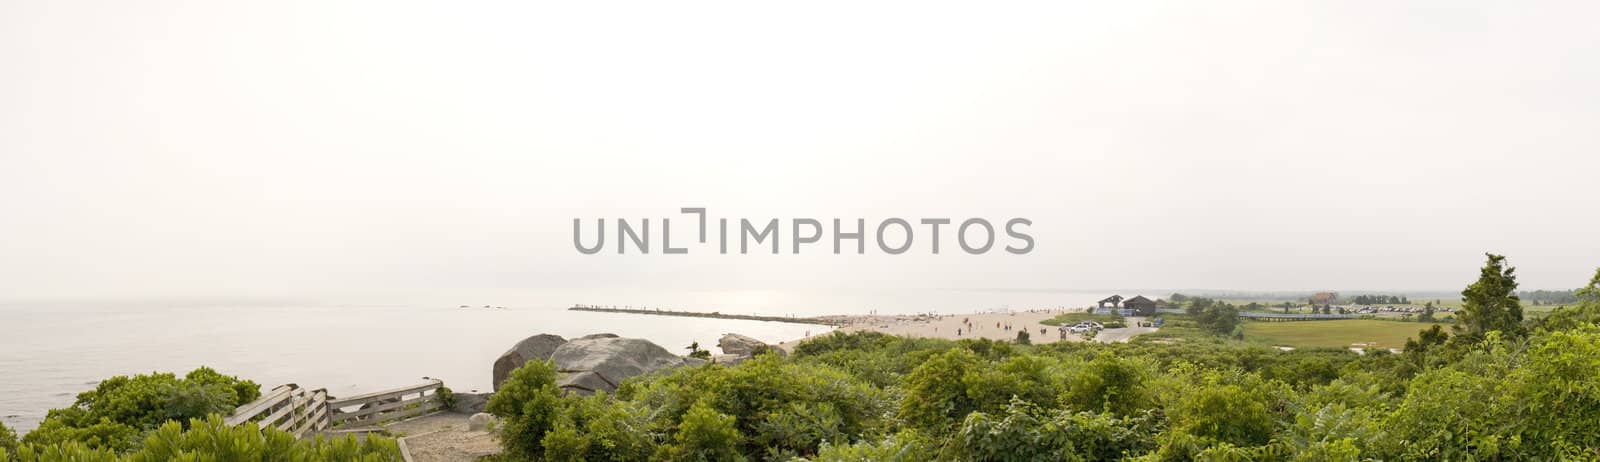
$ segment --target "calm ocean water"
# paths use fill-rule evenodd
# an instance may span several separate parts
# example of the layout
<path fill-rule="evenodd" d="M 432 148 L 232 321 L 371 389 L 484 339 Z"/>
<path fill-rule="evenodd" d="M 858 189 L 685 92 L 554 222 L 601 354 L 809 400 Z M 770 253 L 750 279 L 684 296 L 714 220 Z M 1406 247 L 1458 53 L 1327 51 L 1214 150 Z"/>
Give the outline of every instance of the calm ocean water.
<path fill-rule="evenodd" d="M 428 301 L 393 304 L 262 304 L 125 302 L 0 304 L 0 418 L 18 433 L 33 429 L 49 409 L 69 405 L 77 394 L 106 377 L 155 371 L 182 373 L 202 365 L 254 380 L 267 388 L 286 383 L 329 390 L 333 395 L 347 395 L 411 384 L 432 376 L 459 391 L 490 389 L 491 363 L 517 340 L 544 332 L 570 337 L 603 332 L 648 339 L 676 352 L 695 341 L 714 352 L 716 340 L 724 333 L 736 332 L 774 343 L 826 332 L 825 326 L 783 323 L 572 312 L 564 309 L 576 303 L 775 315 L 956 313 L 991 310 L 1083 306 L 1099 298 L 1096 294 L 1038 291 L 896 290 L 864 291 L 816 291 L 564 290 L 422 297 Z M 487 304 L 505 309 L 482 309 Z"/>

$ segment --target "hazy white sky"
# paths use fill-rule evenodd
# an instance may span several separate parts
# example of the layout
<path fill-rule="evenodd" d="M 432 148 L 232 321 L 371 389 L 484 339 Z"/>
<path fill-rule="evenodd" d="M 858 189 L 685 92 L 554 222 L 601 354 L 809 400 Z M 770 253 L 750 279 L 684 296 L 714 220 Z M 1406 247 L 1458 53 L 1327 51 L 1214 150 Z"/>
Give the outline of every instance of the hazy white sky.
<path fill-rule="evenodd" d="M 1600 6 L 1592 2 L 967 2 L 637 2 L 280 2 L 15 0 L 0 2 L 0 298 L 148 295 L 308 294 L 351 289 L 494 289 L 554 287 L 927 287 L 1335 289 L 1458 289 L 1475 276 L 1485 250 L 1507 254 L 1529 288 L 1577 287 L 1600 265 L 1600 192 L 1595 183 L 1600 166 Z M 1030 217 L 1037 246 L 1033 254 L 781 255 L 579 255 L 571 245 L 571 219 L 664 217 L 692 205 L 732 218 Z"/>

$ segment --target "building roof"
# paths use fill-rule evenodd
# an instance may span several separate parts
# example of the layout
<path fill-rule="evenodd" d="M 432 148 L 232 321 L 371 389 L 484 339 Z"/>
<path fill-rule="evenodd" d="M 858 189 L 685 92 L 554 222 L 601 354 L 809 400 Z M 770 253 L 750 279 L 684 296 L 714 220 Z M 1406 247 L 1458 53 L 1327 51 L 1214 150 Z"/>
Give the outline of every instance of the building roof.
<path fill-rule="evenodd" d="M 1122 301 L 1124 299 L 1119 295 L 1113 295 L 1101 300 L 1096 303 L 1114 303 Z"/>
<path fill-rule="evenodd" d="M 1154 301 L 1147 298 L 1141 295 L 1140 295 L 1124 300 L 1124 305 L 1129 304 L 1137 302 L 1150 303 L 1154 304 Z"/>

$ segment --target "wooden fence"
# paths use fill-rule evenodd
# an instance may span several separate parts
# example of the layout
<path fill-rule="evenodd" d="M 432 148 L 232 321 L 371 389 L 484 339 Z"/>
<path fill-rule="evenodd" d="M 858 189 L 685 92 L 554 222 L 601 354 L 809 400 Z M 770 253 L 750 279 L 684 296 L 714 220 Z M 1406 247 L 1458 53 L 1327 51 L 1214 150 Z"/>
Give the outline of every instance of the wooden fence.
<path fill-rule="evenodd" d="M 412 418 L 443 410 L 446 406 L 438 391 L 443 387 L 442 381 L 436 379 L 422 384 L 342 398 L 329 397 L 325 389 L 307 390 L 293 384 L 276 387 L 255 401 L 238 407 L 224 421 L 229 425 L 238 425 L 254 421 L 262 429 L 270 427 L 291 433 L 300 439 L 310 434 L 340 427 L 358 426 L 375 427 L 384 423 Z"/>
<path fill-rule="evenodd" d="M 325 389 L 307 390 L 293 384 L 287 384 L 273 389 L 255 401 L 238 407 L 225 420 L 226 424 L 234 426 L 254 421 L 262 429 L 271 427 L 294 434 L 298 439 L 312 432 L 326 430 L 329 426 L 328 411 L 328 397 Z"/>
<path fill-rule="evenodd" d="M 428 414 L 444 409 L 445 405 L 438 391 L 443 387 L 442 381 L 435 379 L 423 384 L 348 397 L 329 400 L 327 405 L 330 410 L 330 423 L 335 427 L 358 424 L 365 426 L 375 426 L 387 422 L 403 420 Z"/>

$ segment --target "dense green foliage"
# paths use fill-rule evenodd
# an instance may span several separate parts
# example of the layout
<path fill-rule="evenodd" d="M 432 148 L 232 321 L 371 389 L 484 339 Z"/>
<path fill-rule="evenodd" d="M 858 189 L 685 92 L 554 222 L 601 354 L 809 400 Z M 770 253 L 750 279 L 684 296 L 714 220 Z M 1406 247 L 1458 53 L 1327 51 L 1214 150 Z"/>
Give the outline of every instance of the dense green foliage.
<path fill-rule="evenodd" d="M 22 442 L 43 445 L 76 442 L 88 448 L 124 452 L 134 448 L 144 435 L 168 422 L 184 423 L 213 414 L 225 414 L 240 405 L 256 399 L 260 394 L 258 385 L 253 382 L 221 374 L 209 368 L 201 367 L 190 372 L 181 379 L 170 373 L 112 377 L 99 383 L 94 390 L 80 393 L 71 407 L 51 410 L 39 427 L 26 435 Z"/>
<path fill-rule="evenodd" d="M 1242 337 L 1242 335 L 1238 330 L 1241 320 L 1238 315 L 1240 311 L 1239 307 L 1222 301 L 1199 297 L 1189 297 L 1183 302 L 1185 312 L 1192 317 L 1198 326 L 1215 334 Z"/>
<path fill-rule="evenodd" d="M 2 423 L 0 423 L 0 452 L 8 451 L 11 452 L 15 452 L 18 446 L 18 440 L 16 434 Z M 0 460 L 4 460 L 2 457 Z"/>
<path fill-rule="evenodd" d="M 1066 342 L 1039 346 L 984 340 L 952 341 L 904 338 L 868 332 L 834 333 L 802 342 L 788 358 L 770 353 L 737 365 L 709 364 L 626 381 L 615 395 L 563 396 L 552 386 L 558 375 L 546 362 L 525 366 L 490 407 L 506 421 L 501 438 L 515 460 L 914 461 L 1093 461 L 1594 460 L 1600 457 L 1600 330 L 1600 272 L 1579 305 L 1553 313 L 1544 321 L 1514 322 L 1514 279 L 1502 259 L 1491 258 L 1480 280 L 1464 291 L 1467 305 L 1483 309 L 1455 334 L 1434 324 L 1417 335 L 1401 355 L 1377 350 L 1361 355 L 1342 349 L 1279 350 L 1235 339 L 1225 326 L 1240 323 L 1228 304 L 1188 296 L 1180 303 L 1194 314 L 1171 316 L 1161 331 L 1126 343 Z"/>
<path fill-rule="evenodd" d="M 291 434 L 273 429 L 262 430 L 253 425 L 226 426 L 220 417 L 212 416 L 206 419 L 195 419 L 184 424 L 170 420 L 144 438 L 138 450 L 123 454 L 104 448 L 94 448 L 77 441 L 48 444 L 23 444 L 16 452 L 0 449 L 0 461 L 11 460 L 18 462 L 155 462 L 178 461 L 211 462 L 297 462 L 304 461 L 399 462 L 401 458 L 396 441 L 372 434 L 360 442 L 352 435 L 337 439 L 317 438 L 298 442 Z"/>
<path fill-rule="evenodd" d="M 1518 298 L 1533 305 L 1562 305 L 1578 303 L 1581 299 L 1575 290 L 1535 290 L 1533 291 L 1522 291 L 1518 292 Z"/>
<path fill-rule="evenodd" d="M 1518 297 L 1515 292 L 1517 285 L 1514 268 L 1505 266 L 1505 257 L 1488 253 L 1488 261 L 1482 270 L 1480 279 L 1467 287 L 1463 292 L 1463 306 L 1459 315 L 1460 319 L 1457 330 L 1469 339 L 1478 340 L 1491 331 L 1499 331 L 1507 335 L 1516 336 L 1522 334 L 1523 311 Z"/>

